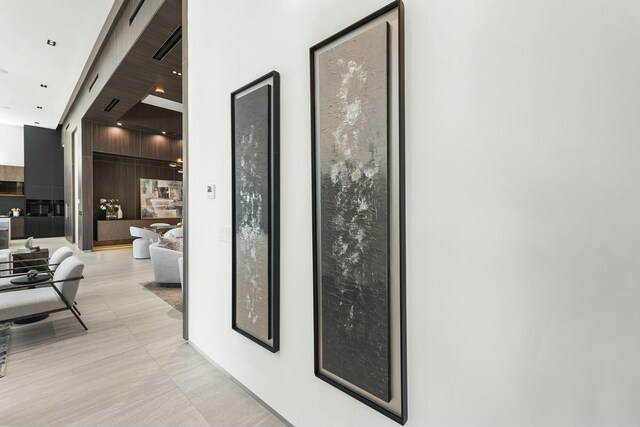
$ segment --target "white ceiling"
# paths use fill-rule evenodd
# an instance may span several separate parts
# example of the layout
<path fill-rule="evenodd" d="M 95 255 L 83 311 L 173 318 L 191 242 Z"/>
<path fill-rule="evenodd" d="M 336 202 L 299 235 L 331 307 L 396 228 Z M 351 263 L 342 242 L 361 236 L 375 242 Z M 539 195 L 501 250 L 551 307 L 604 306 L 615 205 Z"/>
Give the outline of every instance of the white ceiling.
<path fill-rule="evenodd" d="M 56 128 L 83 69 L 113 5 L 114 0 L 0 0 L 0 123 L 15 125 L 31 125 L 49 128 Z M 58 43 L 54 48 L 46 44 L 49 39 Z M 40 84 L 47 84 L 47 88 L 41 88 Z"/>

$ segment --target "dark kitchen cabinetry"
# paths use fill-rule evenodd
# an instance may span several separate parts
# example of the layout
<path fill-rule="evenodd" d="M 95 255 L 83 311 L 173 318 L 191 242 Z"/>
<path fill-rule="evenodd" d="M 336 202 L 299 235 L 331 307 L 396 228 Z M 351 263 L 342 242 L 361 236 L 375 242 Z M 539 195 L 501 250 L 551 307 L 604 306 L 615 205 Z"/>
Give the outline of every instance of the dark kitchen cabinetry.
<path fill-rule="evenodd" d="M 65 222 L 64 216 L 59 216 L 57 217 L 55 216 L 51 218 L 52 220 L 52 235 L 55 236 L 64 236 L 64 220 Z"/>
<path fill-rule="evenodd" d="M 61 136 L 60 131 L 30 126 L 24 126 L 24 157 L 25 161 L 24 174 L 24 195 L 27 203 L 24 221 L 24 237 L 53 237 L 64 236 L 64 217 L 56 208 L 64 198 L 64 150 L 61 144 Z M 46 210 L 40 206 L 47 206 Z"/>
<path fill-rule="evenodd" d="M 18 217 L 11 217 L 11 239 L 21 239 L 25 238 L 25 216 L 20 216 Z"/>
<path fill-rule="evenodd" d="M 25 232 L 26 236 L 43 238 L 46 237 L 52 237 L 52 222 L 50 217 L 25 217 Z"/>
<path fill-rule="evenodd" d="M 64 217 L 24 217 L 24 237 L 36 237 L 40 238 L 51 237 L 59 237 L 64 235 Z"/>

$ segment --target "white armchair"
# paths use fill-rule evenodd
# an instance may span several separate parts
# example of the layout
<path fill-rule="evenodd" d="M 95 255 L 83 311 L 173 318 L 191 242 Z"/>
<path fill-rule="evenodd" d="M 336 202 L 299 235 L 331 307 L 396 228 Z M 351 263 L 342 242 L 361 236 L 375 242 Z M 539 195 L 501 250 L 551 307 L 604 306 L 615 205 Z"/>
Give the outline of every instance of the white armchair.
<path fill-rule="evenodd" d="M 2 296 L 0 300 L 0 322 L 7 321 L 13 321 L 30 317 L 35 315 L 70 310 L 86 331 L 87 327 L 80 318 L 80 314 L 75 305 L 75 300 L 80 280 L 83 276 L 84 265 L 76 256 L 71 256 L 60 263 L 55 270 L 55 274 L 44 282 L 35 284 L 9 285 L 1 287 Z"/>
<path fill-rule="evenodd" d="M 133 257 L 136 259 L 149 259 L 150 257 L 149 246 L 153 243 L 158 241 L 159 235 L 152 231 L 137 227 L 131 226 L 130 229 L 130 233 L 132 237 L 138 237 L 133 242 Z"/>
<path fill-rule="evenodd" d="M 178 227 L 170 230 L 165 233 L 164 232 L 164 237 L 170 237 L 179 238 L 183 238 L 183 229 L 182 227 Z"/>
<path fill-rule="evenodd" d="M 73 250 L 66 246 L 64 246 L 59 248 L 53 253 L 49 259 L 49 268 L 52 273 L 54 273 L 58 266 L 66 259 L 73 256 Z"/>
<path fill-rule="evenodd" d="M 178 261 L 183 255 L 181 252 L 159 247 L 158 243 L 154 243 L 149 246 L 149 250 L 152 263 L 152 267 L 156 283 L 161 284 L 169 284 L 180 285 L 181 281 L 180 276 Z"/>

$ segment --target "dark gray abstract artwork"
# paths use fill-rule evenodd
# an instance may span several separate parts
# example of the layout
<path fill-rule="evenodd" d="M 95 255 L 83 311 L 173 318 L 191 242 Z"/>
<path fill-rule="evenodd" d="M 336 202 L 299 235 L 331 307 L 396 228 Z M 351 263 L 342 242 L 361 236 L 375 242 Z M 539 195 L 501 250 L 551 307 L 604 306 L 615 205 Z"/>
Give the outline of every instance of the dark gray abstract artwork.
<path fill-rule="evenodd" d="M 387 24 L 383 23 L 351 38 L 319 55 L 319 117 L 320 219 L 319 228 L 320 236 L 321 286 L 322 368 L 385 401 L 390 402 L 390 351 L 388 181 L 388 77 Z"/>
<path fill-rule="evenodd" d="M 265 85 L 235 100 L 234 126 L 235 130 L 235 194 L 235 198 L 236 280 L 236 326 L 266 343 L 271 337 L 269 277 L 269 176 L 270 101 L 271 85 Z"/>

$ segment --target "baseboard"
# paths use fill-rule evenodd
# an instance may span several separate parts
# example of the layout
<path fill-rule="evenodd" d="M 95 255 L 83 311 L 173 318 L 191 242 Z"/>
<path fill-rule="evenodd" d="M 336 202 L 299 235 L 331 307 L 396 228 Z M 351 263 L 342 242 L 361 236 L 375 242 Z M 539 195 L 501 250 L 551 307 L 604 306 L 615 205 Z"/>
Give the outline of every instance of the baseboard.
<path fill-rule="evenodd" d="M 289 427 L 294 427 L 293 425 L 254 393 L 242 383 L 208 356 L 197 346 L 190 341 L 187 341 L 196 351 L 210 363 L 216 367 L 254 399 L 260 403 L 264 407 L 284 424 Z"/>

